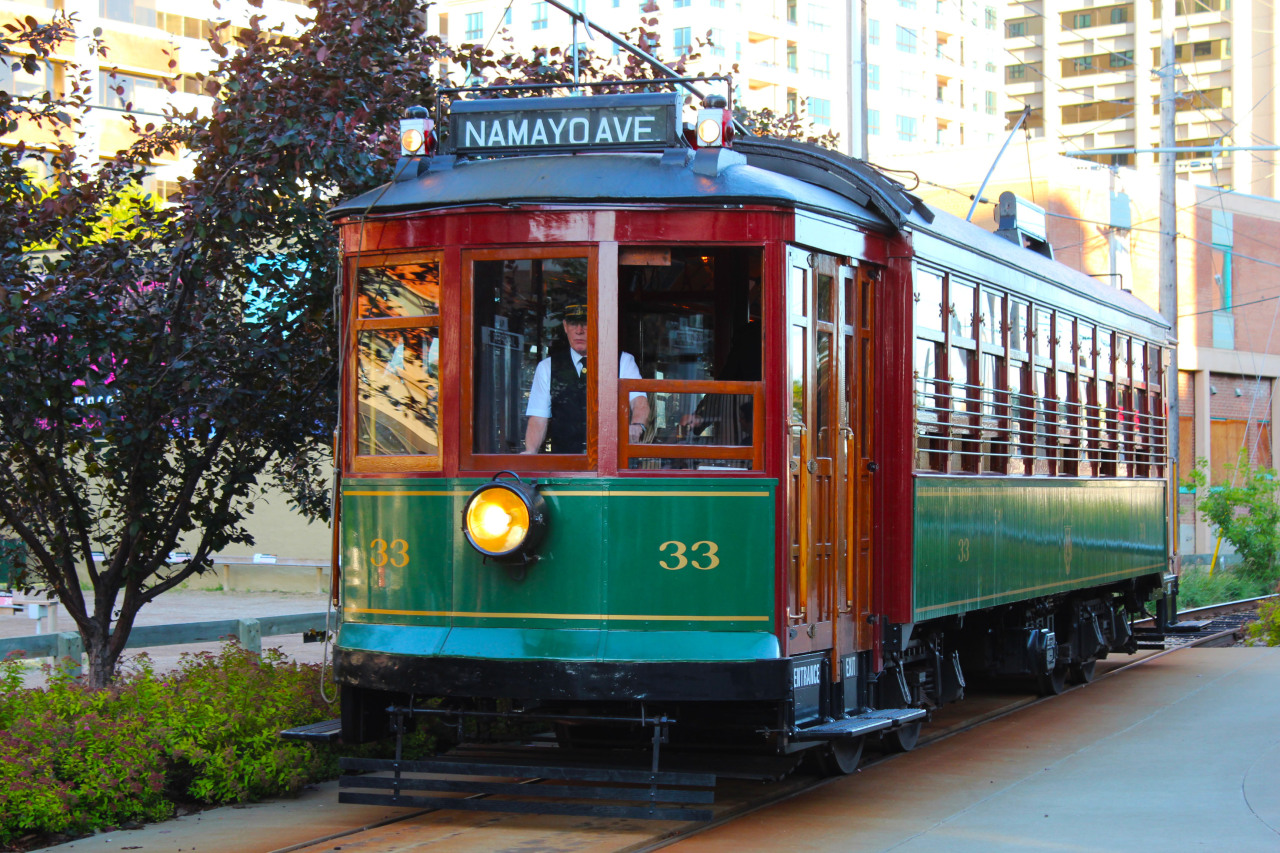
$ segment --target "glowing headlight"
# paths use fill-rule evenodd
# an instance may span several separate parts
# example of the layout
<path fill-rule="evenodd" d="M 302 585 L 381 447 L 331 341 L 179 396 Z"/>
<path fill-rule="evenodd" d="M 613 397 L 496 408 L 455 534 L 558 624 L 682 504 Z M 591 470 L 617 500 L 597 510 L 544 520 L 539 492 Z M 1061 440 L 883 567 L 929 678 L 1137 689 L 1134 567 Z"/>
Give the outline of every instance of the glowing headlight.
<path fill-rule="evenodd" d="M 402 151 L 410 155 L 419 154 L 423 148 L 425 143 L 424 134 L 419 130 L 414 128 L 404 130 L 401 136 Z"/>
<path fill-rule="evenodd" d="M 546 504 L 533 485 L 523 483 L 517 476 L 515 481 L 495 479 L 481 486 L 470 496 L 463 510 L 463 529 L 469 544 L 486 557 L 528 563 L 546 531 Z"/>
<path fill-rule="evenodd" d="M 714 146 L 720 142 L 722 128 L 721 121 L 717 118 L 705 118 L 697 123 L 697 135 L 700 144 L 704 146 Z"/>

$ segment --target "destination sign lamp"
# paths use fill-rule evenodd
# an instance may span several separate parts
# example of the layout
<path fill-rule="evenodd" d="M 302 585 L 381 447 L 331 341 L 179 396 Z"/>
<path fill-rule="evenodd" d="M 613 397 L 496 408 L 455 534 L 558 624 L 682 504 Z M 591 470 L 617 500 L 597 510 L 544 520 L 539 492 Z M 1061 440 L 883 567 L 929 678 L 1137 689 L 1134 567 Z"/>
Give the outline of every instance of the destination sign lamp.
<path fill-rule="evenodd" d="M 695 129 L 696 146 L 700 148 L 731 147 L 733 134 L 732 117 L 725 98 L 717 95 L 706 97 L 703 108 L 698 111 Z"/>
<path fill-rule="evenodd" d="M 400 124 L 401 157 L 417 157 L 433 153 L 435 145 L 434 123 L 427 115 L 427 110 L 420 106 L 409 107 Z"/>

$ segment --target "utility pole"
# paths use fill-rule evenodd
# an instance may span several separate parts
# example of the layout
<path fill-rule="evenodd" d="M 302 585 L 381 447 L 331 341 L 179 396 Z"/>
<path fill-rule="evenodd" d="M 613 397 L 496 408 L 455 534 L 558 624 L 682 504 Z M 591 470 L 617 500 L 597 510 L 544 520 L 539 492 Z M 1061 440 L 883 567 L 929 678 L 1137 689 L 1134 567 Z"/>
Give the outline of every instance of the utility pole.
<path fill-rule="evenodd" d="M 1175 57 L 1173 28 L 1176 0 L 1161 0 L 1160 92 L 1160 206 L 1159 305 L 1161 314 L 1172 328 L 1175 344 L 1170 349 L 1170 360 L 1166 376 L 1167 438 L 1167 470 L 1171 472 L 1168 502 L 1170 555 L 1175 555 L 1179 540 L 1178 521 L 1178 463 L 1180 452 L 1180 432 L 1178 354 L 1177 335 L 1178 293 L 1176 233 L 1175 120 L 1176 116 L 1175 87 Z M 1176 556 L 1170 568 L 1177 569 Z"/>

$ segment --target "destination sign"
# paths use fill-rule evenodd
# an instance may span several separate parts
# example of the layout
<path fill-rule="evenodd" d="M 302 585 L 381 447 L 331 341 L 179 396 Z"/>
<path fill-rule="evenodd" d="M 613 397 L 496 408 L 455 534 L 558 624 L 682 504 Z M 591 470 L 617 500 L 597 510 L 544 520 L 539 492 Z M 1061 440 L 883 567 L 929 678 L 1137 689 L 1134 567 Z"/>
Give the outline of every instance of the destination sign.
<path fill-rule="evenodd" d="M 455 102 L 451 108 L 449 146 L 455 154 L 497 154 L 539 151 L 592 150 L 658 150 L 681 145 L 680 96 L 674 93 L 647 93 L 630 95 L 584 96 L 564 98 L 546 97 Z"/>

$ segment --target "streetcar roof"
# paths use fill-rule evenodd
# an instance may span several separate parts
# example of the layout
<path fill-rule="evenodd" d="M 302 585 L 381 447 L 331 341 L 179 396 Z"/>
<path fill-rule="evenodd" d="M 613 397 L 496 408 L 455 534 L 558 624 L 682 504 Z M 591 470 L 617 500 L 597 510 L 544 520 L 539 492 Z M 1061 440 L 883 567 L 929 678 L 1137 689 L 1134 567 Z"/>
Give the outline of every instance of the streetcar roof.
<path fill-rule="evenodd" d="M 556 204 L 589 205 L 662 204 L 768 204 L 802 209 L 883 232 L 901 230 L 923 234 L 960 250 L 946 253 L 945 265 L 962 264 L 965 256 L 1015 269 L 1151 325 L 1150 336 L 1159 338 L 1169 327 L 1160 315 L 1140 299 L 966 221 L 928 205 L 863 162 L 816 146 L 778 140 L 751 139 L 738 141 L 732 151 L 674 149 L 664 153 L 586 153 L 525 155 L 473 160 L 445 157 L 409 163 L 419 174 L 341 202 L 329 212 L 332 219 L 483 205 Z M 989 280 L 1002 281 L 1007 275 L 995 273 Z"/>
<path fill-rule="evenodd" d="M 588 153 L 533 155 L 477 160 L 458 160 L 448 168 L 421 172 L 417 177 L 387 185 L 341 203 L 330 211 L 331 217 L 413 211 L 475 205 L 697 203 L 716 205 L 762 203 L 804 208 L 856 221 L 884 231 L 893 227 L 886 217 L 870 209 L 865 198 L 849 198 L 824 187 L 745 163 L 740 154 L 735 164 L 709 176 L 694 169 L 695 151 L 675 148 L 671 153 Z"/>
<path fill-rule="evenodd" d="M 1021 247 L 1005 238 L 940 209 L 931 209 L 934 217 L 928 222 L 913 216 L 907 230 L 928 234 L 960 248 L 972 258 L 987 258 L 1002 265 L 1016 268 L 1037 278 L 1155 327 L 1144 334 L 1156 340 L 1167 336 L 1169 325 L 1159 312 L 1134 295 L 1027 248 Z M 948 260 L 955 261 L 956 255 L 948 254 Z"/>

